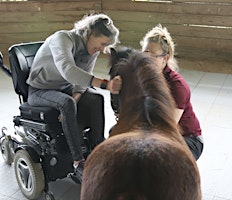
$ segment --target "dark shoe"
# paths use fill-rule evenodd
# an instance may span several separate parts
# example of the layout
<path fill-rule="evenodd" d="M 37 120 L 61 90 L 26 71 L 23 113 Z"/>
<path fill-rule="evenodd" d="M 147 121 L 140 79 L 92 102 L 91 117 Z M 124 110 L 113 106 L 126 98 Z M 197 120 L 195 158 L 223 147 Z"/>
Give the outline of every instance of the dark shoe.
<path fill-rule="evenodd" d="M 85 160 L 81 160 L 83 161 L 80 161 L 79 165 L 75 168 L 74 169 L 74 176 L 78 179 L 81 184 L 82 182 L 82 177 L 84 168 Z"/>

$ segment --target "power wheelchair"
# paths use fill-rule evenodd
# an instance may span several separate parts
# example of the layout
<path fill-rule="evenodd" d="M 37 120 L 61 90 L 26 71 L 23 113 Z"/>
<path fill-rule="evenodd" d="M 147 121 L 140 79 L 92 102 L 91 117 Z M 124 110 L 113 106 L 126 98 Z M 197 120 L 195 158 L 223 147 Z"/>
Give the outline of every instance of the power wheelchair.
<path fill-rule="evenodd" d="M 44 191 L 45 192 L 46 200 L 55 199 L 51 191 L 49 191 L 48 183 L 69 176 L 76 182 L 78 182 L 72 172 L 73 168 L 72 164 L 73 162 L 70 151 L 63 133 L 61 124 L 58 119 L 59 111 L 53 108 L 47 107 L 37 107 L 31 106 L 27 103 L 28 91 L 28 86 L 26 82 L 34 57 L 37 51 L 43 43 L 42 41 L 40 42 L 34 42 L 18 44 L 11 46 L 9 50 L 10 71 L 15 91 L 18 94 L 20 103 L 20 115 L 12 117 L 15 129 L 14 134 L 10 134 L 4 126 L 2 130 L 0 143 L 1 147 L 1 152 L 6 163 L 10 164 L 14 162 L 14 170 L 18 185 L 23 195 L 29 199 L 39 199 Z M 86 158 L 97 144 L 93 143 L 91 135 L 91 129 L 86 126 L 83 130 L 82 152 Z"/>

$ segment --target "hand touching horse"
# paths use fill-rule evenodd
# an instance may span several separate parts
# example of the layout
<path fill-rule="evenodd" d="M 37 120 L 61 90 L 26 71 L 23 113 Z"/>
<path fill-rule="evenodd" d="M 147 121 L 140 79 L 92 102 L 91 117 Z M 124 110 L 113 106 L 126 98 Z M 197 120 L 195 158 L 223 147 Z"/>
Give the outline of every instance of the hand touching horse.
<path fill-rule="evenodd" d="M 119 118 L 117 123 L 111 133 L 111 137 L 96 147 L 87 159 L 84 170 L 81 194 L 81 200 L 201 200 L 200 175 L 195 160 L 183 139 L 172 115 L 175 107 L 173 100 L 168 87 L 161 73 L 155 68 L 151 58 L 140 52 L 126 48 L 118 52 L 111 50 L 111 66 L 110 75 L 112 79 L 115 75 L 120 75 L 122 79 L 122 88 L 118 96 L 112 96 L 112 102 L 115 110 L 119 111 Z"/>

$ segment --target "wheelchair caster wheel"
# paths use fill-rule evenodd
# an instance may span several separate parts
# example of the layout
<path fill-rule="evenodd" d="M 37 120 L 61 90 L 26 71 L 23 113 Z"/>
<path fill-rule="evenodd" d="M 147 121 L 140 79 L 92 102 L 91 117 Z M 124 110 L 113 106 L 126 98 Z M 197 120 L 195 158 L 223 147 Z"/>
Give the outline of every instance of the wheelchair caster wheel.
<path fill-rule="evenodd" d="M 11 153 L 11 151 L 9 145 L 9 140 L 7 138 L 3 138 L 1 142 L 1 150 L 2 156 L 5 161 L 8 165 L 11 165 L 13 162 L 13 157 Z"/>
<path fill-rule="evenodd" d="M 45 194 L 45 199 L 48 200 L 55 200 L 55 198 L 52 192 L 50 192 L 50 191 Z"/>

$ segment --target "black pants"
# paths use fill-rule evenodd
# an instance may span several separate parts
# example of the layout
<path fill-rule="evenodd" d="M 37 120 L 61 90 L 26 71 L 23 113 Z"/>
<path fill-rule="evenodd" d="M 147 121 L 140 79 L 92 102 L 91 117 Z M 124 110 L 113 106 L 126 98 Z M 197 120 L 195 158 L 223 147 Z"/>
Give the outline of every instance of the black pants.
<path fill-rule="evenodd" d="M 203 146 L 204 146 L 202 142 L 195 136 L 191 135 L 192 136 L 184 136 L 184 139 L 192 153 L 196 161 L 197 160 L 198 160 L 201 155 L 203 150 Z"/>
<path fill-rule="evenodd" d="M 87 128 L 90 128 L 91 132 L 91 142 L 93 146 L 95 146 L 100 143 L 104 140 L 105 119 L 104 106 L 104 97 L 95 90 L 91 88 L 90 88 L 84 93 L 83 93 L 79 101 L 78 106 L 78 114 L 77 112 L 78 118 L 77 116 L 78 122 L 78 126 L 80 130 L 83 130 Z"/>

